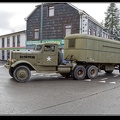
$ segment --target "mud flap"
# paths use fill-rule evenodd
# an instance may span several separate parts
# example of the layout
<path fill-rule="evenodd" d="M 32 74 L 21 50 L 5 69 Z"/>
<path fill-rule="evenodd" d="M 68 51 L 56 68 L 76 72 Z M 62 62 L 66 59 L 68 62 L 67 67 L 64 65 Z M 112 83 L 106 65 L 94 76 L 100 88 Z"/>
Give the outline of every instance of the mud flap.
<path fill-rule="evenodd" d="M 120 72 L 120 64 L 119 66 L 119 74 Z"/>

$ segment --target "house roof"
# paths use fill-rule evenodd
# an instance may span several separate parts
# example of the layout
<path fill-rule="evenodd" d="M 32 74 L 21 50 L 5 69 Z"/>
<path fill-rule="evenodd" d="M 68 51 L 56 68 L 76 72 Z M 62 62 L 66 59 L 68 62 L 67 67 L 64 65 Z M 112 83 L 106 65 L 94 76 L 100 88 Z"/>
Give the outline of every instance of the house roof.
<path fill-rule="evenodd" d="M 80 9 L 73 5 L 74 4 L 68 3 L 61 3 L 64 4 L 68 4 L 79 12 L 79 14 L 84 14 L 88 16 L 88 18 L 99 26 L 103 28 L 104 29 L 106 28 L 103 26 L 96 20 L 83 10 Z M 38 7 L 42 5 L 42 4 L 35 6 L 35 10 L 34 8 L 33 11 L 25 18 L 26 22 L 27 20 L 31 15 Z M 56 4 L 60 4 L 58 3 L 43 3 L 45 7 L 45 5 Z"/>
<path fill-rule="evenodd" d="M 68 4 L 77 10 L 78 10 L 79 14 L 86 14 L 90 20 L 97 24 L 99 26 L 103 28 L 104 29 L 106 28 L 104 27 L 96 20 L 83 10 L 80 9 L 76 7 L 70 3 L 68 3 Z"/>
<path fill-rule="evenodd" d="M 27 31 L 25 30 L 21 30 L 23 31 L 18 31 L 16 32 L 3 35 L 0 35 L 0 37 L 8 36 L 11 35 L 20 33 L 25 32 Z"/>

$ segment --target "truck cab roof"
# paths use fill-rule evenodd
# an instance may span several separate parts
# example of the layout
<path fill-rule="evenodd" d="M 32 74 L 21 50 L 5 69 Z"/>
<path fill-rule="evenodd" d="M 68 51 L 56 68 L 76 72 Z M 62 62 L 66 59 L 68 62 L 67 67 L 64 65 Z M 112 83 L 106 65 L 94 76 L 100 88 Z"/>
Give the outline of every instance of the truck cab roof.
<path fill-rule="evenodd" d="M 49 42 L 45 43 L 38 43 L 34 45 L 59 45 L 56 43 Z"/>

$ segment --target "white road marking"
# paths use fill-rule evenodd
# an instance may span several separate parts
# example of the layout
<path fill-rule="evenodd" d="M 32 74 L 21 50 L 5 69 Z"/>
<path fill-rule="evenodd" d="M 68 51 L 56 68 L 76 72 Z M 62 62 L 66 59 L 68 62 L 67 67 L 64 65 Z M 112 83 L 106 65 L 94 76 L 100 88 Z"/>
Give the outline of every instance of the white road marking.
<path fill-rule="evenodd" d="M 3 65 L 1 66 L 0 67 L 1 68 L 5 66 Z"/>
<path fill-rule="evenodd" d="M 40 76 L 44 76 L 42 75 L 37 75 Z"/>
<path fill-rule="evenodd" d="M 116 82 L 110 82 L 108 83 L 115 84 L 116 84 Z"/>
<path fill-rule="evenodd" d="M 31 75 L 35 75 L 37 74 L 33 74 Z"/>
<path fill-rule="evenodd" d="M 113 77 L 118 77 L 120 75 L 116 75 Z"/>
<path fill-rule="evenodd" d="M 100 79 L 103 80 L 109 79 L 107 78 L 102 78 L 104 79 Z"/>
<path fill-rule="evenodd" d="M 50 75 L 46 75 L 45 77 L 50 77 Z"/>
<path fill-rule="evenodd" d="M 100 81 L 98 82 L 106 83 L 106 81 Z"/>
<path fill-rule="evenodd" d="M 83 81 L 91 81 L 91 79 L 86 79 Z"/>
<path fill-rule="evenodd" d="M 51 76 L 54 77 L 59 77 L 57 76 Z"/>
<path fill-rule="evenodd" d="M 58 73 L 56 73 L 47 73 L 50 75 L 54 75 Z"/>

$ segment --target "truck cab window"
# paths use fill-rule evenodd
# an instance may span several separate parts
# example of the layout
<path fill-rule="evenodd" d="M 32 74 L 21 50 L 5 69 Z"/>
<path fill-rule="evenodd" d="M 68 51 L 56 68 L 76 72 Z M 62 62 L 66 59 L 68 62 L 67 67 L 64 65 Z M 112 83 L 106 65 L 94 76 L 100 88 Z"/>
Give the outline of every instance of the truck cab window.
<path fill-rule="evenodd" d="M 42 47 L 42 45 L 35 45 L 34 49 L 32 50 L 40 51 Z"/>
<path fill-rule="evenodd" d="M 46 45 L 44 49 L 45 52 L 54 52 L 55 50 L 55 46 L 52 46 Z"/>

